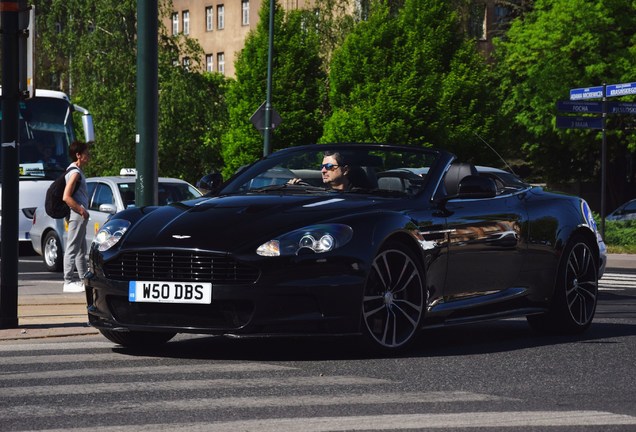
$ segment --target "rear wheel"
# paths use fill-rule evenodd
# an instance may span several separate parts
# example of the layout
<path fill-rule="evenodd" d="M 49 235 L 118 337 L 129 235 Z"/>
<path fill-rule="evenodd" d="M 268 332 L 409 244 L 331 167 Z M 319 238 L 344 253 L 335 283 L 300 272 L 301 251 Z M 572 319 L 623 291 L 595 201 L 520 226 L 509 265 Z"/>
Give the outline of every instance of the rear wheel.
<path fill-rule="evenodd" d="M 588 243 L 582 236 L 576 236 L 569 243 L 564 251 L 556 278 L 554 295 L 548 312 L 544 314 L 528 316 L 528 322 L 534 329 L 543 332 L 576 334 L 584 331 L 591 325 L 595 312 L 598 293 L 598 269 L 596 257 Z"/>
<path fill-rule="evenodd" d="M 164 332 L 147 332 L 135 331 L 123 332 L 100 329 L 100 331 L 104 337 L 113 342 L 128 348 L 148 348 L 163 344 L 173 338 L 177 334 L 172 332 L 168 333 Z"/>
<path fill-rule="evenodd" d="M 58 272 L 62 271 L 63 261 L 63 252 L 60 239 L 54 231 L 48 231 L 45 237 L 42 250 L 43 252 L 43 261 L 48 272 Z"/>
<path fill-rule="evenodd" d="M 364 289 L 362 307 L 362 327 L 366 337 L 371 342 L 373 346 L 384 351 L 398 351 L 405 348 L 413 343 L 419 333 L 426 302 L 424 273 L 415 256 L 409 249 L 398 243 L 390 243 L 374 258 L 371 271 Z"/>

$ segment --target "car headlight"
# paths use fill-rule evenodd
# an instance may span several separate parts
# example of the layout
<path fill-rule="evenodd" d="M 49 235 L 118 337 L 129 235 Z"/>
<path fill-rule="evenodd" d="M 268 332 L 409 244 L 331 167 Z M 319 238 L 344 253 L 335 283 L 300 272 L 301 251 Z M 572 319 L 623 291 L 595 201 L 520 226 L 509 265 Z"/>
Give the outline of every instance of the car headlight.
<path fill-rule="evenodd" d="M 326 224 L 322 225 L 314 225 L 298 229 L 271 240 L 263 244 L 257 248 L 256 253 L 262 256 L 286 256 L 297 255 L 303 252 L 323 253 L 331 251 L 346 244 L 352 237 L 353 231 L 351 227 L 343 224 Z"/>
<path fill-rule="evenodd" d="M 106 251 L 116 244 L 121 238 L 131 225 L 130 221 L 123 219 L 114 219 L 106 223 L 98 232 L 93 240 L 93 244 L 97 246 L 99 251 Z"/>

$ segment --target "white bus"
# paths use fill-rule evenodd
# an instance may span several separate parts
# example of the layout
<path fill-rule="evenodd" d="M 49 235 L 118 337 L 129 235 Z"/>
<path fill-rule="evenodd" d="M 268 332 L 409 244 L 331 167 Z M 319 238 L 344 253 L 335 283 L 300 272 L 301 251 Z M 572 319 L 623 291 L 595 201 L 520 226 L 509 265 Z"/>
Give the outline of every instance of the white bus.
<path fill-rule="evenodd" d="M 32 218 L 36 208 L 44 205 L 46 191 L 53 180 L 63 173 L 70 162 L 68 150 L 70 143 L 76 139 L 74 121 L 74 115 L 81 117 L 84 133 L 84 141 L 89 142 L 94 141 L 94 130 L 92 117 L 88 110 L 72 103 L 64 92 L 36 89 L 35 97 L 19 102 L 19 129 L 19 228 L 18 237 L 20 244 L 30 244 L 29 232 L 32 224 Z M 0 206 L 1 204 L 2 185 L 0 183 Z M 0 97 L 3 92 L 0 87 Z M 0 127 L 2 119 L 0 113 Z"/>

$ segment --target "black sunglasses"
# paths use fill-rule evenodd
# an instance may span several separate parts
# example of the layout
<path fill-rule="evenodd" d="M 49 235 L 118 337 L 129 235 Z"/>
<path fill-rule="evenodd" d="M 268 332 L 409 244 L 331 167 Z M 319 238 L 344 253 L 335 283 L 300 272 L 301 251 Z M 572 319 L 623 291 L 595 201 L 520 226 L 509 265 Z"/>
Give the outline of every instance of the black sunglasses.
<path fill-rule="evenodd" d="M 321 170 L 324 169 L 330 171 L 338 167 L 339 167 L 339 165 L 331 163 L 324 163 L 326 164 L 321 164 Z"/>

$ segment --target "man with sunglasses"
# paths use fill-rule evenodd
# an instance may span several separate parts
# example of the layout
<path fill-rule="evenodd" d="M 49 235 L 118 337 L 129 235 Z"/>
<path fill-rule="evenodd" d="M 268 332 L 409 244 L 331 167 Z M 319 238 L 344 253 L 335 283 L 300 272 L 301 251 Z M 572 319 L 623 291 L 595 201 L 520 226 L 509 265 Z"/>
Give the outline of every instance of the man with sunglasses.
<path fill-rule="evenodd" d="M 348 175 L 349 173 L 349 167 L 344 162 L 344 160 L 341 154 L 337 152 L 325 152 L 321 166 L 321 172 L 323 183 L 331 188 L 331 189 L 341 191 L 348 190 L 350 187 L 350 183 Z"/>
<path fill-rule="evenodd" d="M 349 166 L 344 163 L 344 159 L 339 152 L 334 152 L 326 151 L 324 154 L 322 163 L 320 167 L 323 183 L 332 190 L 341 191 L 349 190 L 352 185 L 348 176 L 349 172 Z M 293 178 L 288 181 L 288 184 L 307 185 L 307 183 L 300 178 Z"/>

